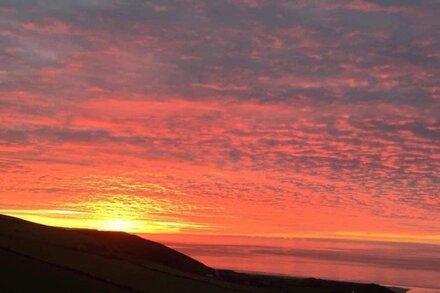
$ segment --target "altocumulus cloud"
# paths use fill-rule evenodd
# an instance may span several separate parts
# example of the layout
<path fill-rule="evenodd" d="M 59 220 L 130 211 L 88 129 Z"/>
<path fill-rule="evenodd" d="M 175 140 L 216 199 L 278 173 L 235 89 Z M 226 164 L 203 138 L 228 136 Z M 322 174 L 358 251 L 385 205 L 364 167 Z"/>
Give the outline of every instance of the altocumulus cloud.
<path fill-rule="evenodd" d="M 229 207 L 233 204 L 250 207 L 242 213 L 260 225 L 256 233 L 274 229 L 278 233 L 289 231 L 295 224 L 295 216 L 289 218 L 288 211 L 297 211 L 297 206 L 326 207 L 329 219 L 333 209 L 350 209 L 350 214 L 340 216 L 340 229 L 369 230 L 362 223 L 363 217 L 390 218 L 389 230 L 439 232 L 440 191 L 439 187 L 440 77 L 440 2 L 432 0 L 416 1 L 367 0 L 327 1 L 97 1 L 4 0 L 0 5 L 1 60 L 0 71 L 0 167 L 9 179 L 1 197 L 6 202 L 15 185 L 44 171 L 46 185 L 56 189 L 58 172 L 71 171 L 65 180 L 80 180 L 86 174 L 117 175 L 121 172 L 145 181 L 154 182 L 175 191 L 163 196 L 177 198 L 201 210 L 188 216 L 192 221 L 208 221 L 231 228 L 242 212 Z M 273 212 L 284 206 L 287 213 L 272 228 L 260 216 L 261 211 Z M 328 230 L 330 226 L 312 222 L 303 229 Z M 342 223 L 347 216 L 359 217 L 352 227 Z M 218 199 L 218 213 L 210 198 Z M 84 170 L 76 169 L 75 164 L 86 166 Z M 211 217 L 201 215 L 209 209 Z M 57 193 L 67 193 L 62 187 Z M 50 164 L 46 170 L 41 164 Z"/>

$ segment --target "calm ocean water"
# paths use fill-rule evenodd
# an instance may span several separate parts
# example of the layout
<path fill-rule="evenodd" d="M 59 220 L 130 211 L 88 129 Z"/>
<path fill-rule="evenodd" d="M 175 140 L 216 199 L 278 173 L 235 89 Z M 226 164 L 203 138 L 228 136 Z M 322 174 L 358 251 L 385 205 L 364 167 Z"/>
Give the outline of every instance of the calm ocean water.
<path fill-rule="evenodd" d="M 240 239 L 236 238 L 226 239 L 218 237 L 213 239 L 206 238 L 202 239 L 189 238 L 167 239 L 157 239 L 180 251 L 197 259 L 212 267 L 245 271 L 257 272 L 348 281 L 369 282 L 408 288 L 413 288 L 411 293 L 440 292 L 440 246 L 428 244 L 378 242 L 360 241 L 296 239 L 292 240 L 282 240 Z"/>

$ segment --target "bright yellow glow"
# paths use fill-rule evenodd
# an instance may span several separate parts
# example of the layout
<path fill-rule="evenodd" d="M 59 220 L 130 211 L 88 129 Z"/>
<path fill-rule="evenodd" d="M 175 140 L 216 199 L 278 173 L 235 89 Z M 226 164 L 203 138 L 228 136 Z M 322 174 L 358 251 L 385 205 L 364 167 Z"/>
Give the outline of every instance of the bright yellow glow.
<path fill-rule="evenodd" d="M 77 228 L 94 229 L 106 231 L 120 231 L 137 234 L 152 234 L 156 233 L 165 234 L 186 233 L 201 234 L 212 233 L 212 229 L 217 227 L 210 225 L 205 225 L 181 221 L 173 221 L 158 219 L 146 219 L 136 218 L 129 214 L 103 213 L 96 212 L 92 213 L 69 210 L 42 210 L 0 209 L 0 214 L 18 217 L 30 221 L 46 225 L 70 228 Z M 399 234 L 348 232 L 338 232 L 334 233 L 289 233 L 249 234 L 245 235 L 241 234 L 238 236 L 245 236 L 261 238 L 270 238 L 293 239 L 299 238 L 316 239 L 334 239 L 351 240 L 376 241 L 421 243 L 440 244 L 440 235 Z M 112 204 L 108 204 L 109 210 Z"/>
<path fill-rule="evenodd" d="M 132 221 L 120 219 L 111 219 L 113 220 L 108 220 L 104 222 L 102 228 L 101 226 L 101 230 L 112 231 L 120 231 L 129 232 L 135 230 L 136 230 L 135 223 Z"/>
<path fill-rule="evenodd" d="M 122 209 L 119 209 L 120 213 L 112 212 L 105 213 L 100 210 L 89 212 L 80 212 L 68 210 L 29 210 L 7 209 L 0 209 L 0 214 L 3 214 L 46 225 L 70 228 L 77 228 L 94 229 L 106 231 L 122 231 L 130 233 L 178 233 L 184 231 L 206 230 L 208 226 L 195 223 L 191 223 L 183 221 L 174 221 L 150 218 L 143 219 L 128 212 L 124 214 Z M 108 210 L 111 210 L 112 205 L 110 203 Z"/>

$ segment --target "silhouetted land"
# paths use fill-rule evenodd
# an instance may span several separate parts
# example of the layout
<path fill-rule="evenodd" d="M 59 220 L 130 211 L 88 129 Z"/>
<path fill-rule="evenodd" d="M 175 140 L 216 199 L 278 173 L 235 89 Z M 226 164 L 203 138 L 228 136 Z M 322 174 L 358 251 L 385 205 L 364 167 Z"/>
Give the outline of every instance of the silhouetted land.
<path fill-rule="evenodd" d="M 150 292 L 181 293 L 278 292 L 328 293 L 333 292 L 370 292 L 381 293 L 394 292 L 389 289 L 375 284 L 362 284 L 322 280 L 310 278 L 297 278 L 241 273 L 224 270 L 216 270 L 205 265 L 194 259 L 158 243 L 122 232 L 106 232 L 90 230 L 56 228 L 37 224 L 11 217 L 0 215 L 0 268 L 1 272 L 0 292 Z"/>

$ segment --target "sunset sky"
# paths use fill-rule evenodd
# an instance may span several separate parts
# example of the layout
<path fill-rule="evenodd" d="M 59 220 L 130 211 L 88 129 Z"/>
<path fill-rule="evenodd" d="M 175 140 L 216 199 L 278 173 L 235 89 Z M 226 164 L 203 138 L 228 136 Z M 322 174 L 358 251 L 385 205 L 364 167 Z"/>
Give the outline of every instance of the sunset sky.
<path fill-rule="evenodd" d="M 246 236 L 270 238 L 333 238 L 440 243 L 440 2 L 435 0 L 355 0 L 323 1 L 319 0 L 277 1 L 262 0 L 210 1 L 1 0 L 0 10 L 0 213 L 53 225 L 146 233 Z"/>

